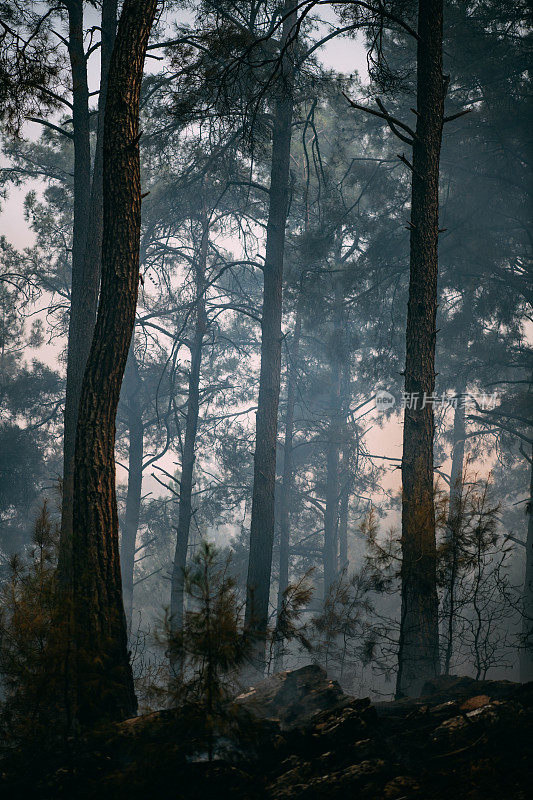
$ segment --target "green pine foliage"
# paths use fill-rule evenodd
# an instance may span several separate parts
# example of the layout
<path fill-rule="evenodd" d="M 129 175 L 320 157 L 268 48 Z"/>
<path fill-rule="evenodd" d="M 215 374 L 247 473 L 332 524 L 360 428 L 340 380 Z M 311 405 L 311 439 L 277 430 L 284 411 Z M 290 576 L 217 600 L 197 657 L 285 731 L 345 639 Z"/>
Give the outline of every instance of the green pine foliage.
<path fill-rule="evenodd" d="M 64 733 L 65 712 L 63 670 L 60 636 L 55 634 L 55 621 L 56 595 L 54 578 L 58 540 L 58 530 L 45 501 L 35 522 L 32 545 L 25 556 L 14 555 L 11 559 L 9 578 L 3 583 L 0 598 L 0 684 L 2 688 L 2 698 L 0 708 L 0 722 L 3 740 L 8 747 L 23 742 L 26 752 L 34 746 L 39 750 L 45 741 L 51 743 Z"/>

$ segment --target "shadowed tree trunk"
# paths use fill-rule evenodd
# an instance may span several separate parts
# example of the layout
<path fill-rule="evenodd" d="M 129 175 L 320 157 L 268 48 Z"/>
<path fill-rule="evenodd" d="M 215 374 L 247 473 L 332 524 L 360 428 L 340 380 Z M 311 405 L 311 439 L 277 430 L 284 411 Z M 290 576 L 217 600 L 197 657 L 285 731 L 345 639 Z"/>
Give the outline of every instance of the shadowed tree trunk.
<path fill-rule="evenodd" d="M 528 517 L 528 527 L 526 543 L 526 561 L 523 593 L 522 624 L 522 644 L 520 652 L 520 680 L 524 682 L 533 681 L 533 451 L 532 456 L 530 475 L 530 495 L 527 509 Z"/>
<path fill-rule="evenodd" d="M 74 649 L 74 667 L 75 717 L 83 727 L 108 719 L 119 719 L 135 713 L 136 701 L 127 645 L 127 634 L 122 597 L 118 537 L 118 521 L 115 486 L 115 421 L 121 386 L 134 326 L 139 280 L 139 252 L 141 209 L 141 194 L 139 152 L 139 99 L 146 49 L 157 6 L 157 0 L 125 0 L 110 65 L 104 129 L 104 213 L 101 293 L 95 330 L 83 380 L 76 438 L 72 551 L 72 641 Z"/>
<path fill-rule="evenodd" d="M 59 557 L 59 574 L 66 578 L 70 567 L 69 549 L 72 529 L 73 474 L 77 415 L 80 389 L 86 358 L 81 357 L 80 346 L 89 347 L 92 335 L 92 329 L 87 332 L 80 331 L 80 320 L 83 310 L 84 262 L 87 242 L 91 189 L 91 169 L 89 95 L 86 56 L 84 46 L 84 29 L 83 0 L 71 0 L 66 3 L 69 25 L 69 40 L 68 47 L 72 79 L 72 115 L 74 156 L 73 219 L 71 266 L 71 300 L 67 352 L 66 396 L 64 413 L 63 468 L 63 492 L 61 534 L 61 545 Z"/>
<path fill-rule="evenodd" d="M 296 401 L 298 370 L 298 365 L 302 320 L 301 310 L 297 307 L 292 346 L 288 359 L 287 380 L 287 401 L 285 421 L 283 473 L 279 501 L 279 533 L 280 537 L 279 578 L 277 604 L 277 614 L 281 611 L 284 593 L 289 583 L 290 527 L 290 520 L 291 502 L 294 480 L 293 451 L 294 421 L 294 412 Z M 283 651 L 282 642 L 278 642 L 275 649 L 274 660 L 274 672 L 280 671 L 283 666 Z"/>
<path fill-rule="evenodd" d="M 184 597 L 184 571 L 186 567 L 192 514 L 192 495 L 194 472 L 196 439 L 198 424 L 200 401 L 200 376 L 203 342 L 207 327 L 205 295 L 205 278 L 209 241 L 209 221 L 205 215 L 202 221 L 202 233 L 198 257 L 195 264 L 196 298 L 196 308 L 195 331 L 190 353 L 191 362 L 188 386 L 188 398 L 179 492 L 178 524 L 176 534 L 176 545 L 171 580 L 170 624 L 173 631 L 179 631 L 183 625 Z"/>
<path fill-rule="evenodd" d="M 466 432 L 465 421 L 465 404 L 464 399 L 465 387 L 461 386 L 456 393 L 457 403 L 454 413 L 453 444 L 452 449 L 452 463 L 450 477 L 450 493 L 449 516 L 453 515 L 455 506 L 462 496 Z"/>
<path fill-rule="evenodd" d="M 410 277 L 406 337 L 405 393 L 417 398 L 416 407 L 407 400 L 404 417 L 402 472 L 402 597 L 397 684 L 397 696 L 416 696 L 427 679 L 435 676 L 439 670 L 438 637 L 438 604 L 436 584 L 436 559 L 433 469 L 434 414 L 432 402 L 423 403 L 423 397 L 431 398 L 434 392 L 438 254 L 439 166 L 446 84 L 442 71 L 443 0 L 419 0 L 417 54 L 417 113 L 416 134 L 414 138 L 410 235 Z"/>
<path fill-rule="evenodd" d="M 449 675 L 453 651 L 454 635 L 456 574 L 458 566 L 456 548 L 454 538 L 458 535 L 462 510 L 463 478 L 466 429 L 465 424 L 464 385 L 457 392 L 457 403 L 454 414 L 454 421 L 452 455 L 452 464 L 450 478 L 449 506 L 446 535 L 452 547 L 449 572 L 446 576 L 446 582 L 443 599 L 444 638 L 446 645 L 444 650 L 443 673 Z"/>
<path fill-rule="evenodd" d="M 64 417 L 63 470 L 63 491 L 59 574 L 66 577 L 70 561 L 69 549 L 72 532 L 73 476 L 76 429 L 82 381 L 95 324 L 101 266 L 103 214 L 102 180 L 104 116 L 109 66 L 115 37 L 117 10 L 117 0 L 103 0 L 101 23 L 101 75 L 98 114 L 97 137 L 92 180 L 90 174 L 89 103 L 86 59 L 83 44 L 83 1 L 68 2 L 70 29 L 70 52 L 73 81 L 73 125 L 75 156 L 74 179 L 74 211 L 71 300 L 67 353 L 67 374 Z"/>
<path fill-rule="evenodd" d="M 120 557 L 124 607 L 128 631 L 131 633 L 133 601 L 134 573 L 137 533 L 138 532 L 142 491 L 143 445 L 144 431 L 140 398 L 142 385 L 134 352 L 132 338 L 124 377 L 123 394 L 125 401 L 129 435 L 128 468 L 128 481 L 125 513 L 121 541 Z"/>
<path fill-rule="evenodd" d="M 267 630 L 275 518 L 274 509 L 278 408 L 280 393 L 282 293 L 285 235 L 288 207 L 291 130 L 293 110 L 293 67 L 290 56 L 293 46 L 285 47 L 294 22 L 294 15 L 290 15 L 284 20 L 281 47 L 285 50 L 278 79 L 274 114 L 268 221 L 267 226 L 262 317 L 261 360 L 258 405 L 256 416 L 256 440 L 254 460 L 254 469 L 245 625 L 261 639 Z M 265 670 L 265 647 L 260 643 L 254 658 L 255 666 L 260 673 Z M 285 3 L 285 14 L 294 5 Z"/>

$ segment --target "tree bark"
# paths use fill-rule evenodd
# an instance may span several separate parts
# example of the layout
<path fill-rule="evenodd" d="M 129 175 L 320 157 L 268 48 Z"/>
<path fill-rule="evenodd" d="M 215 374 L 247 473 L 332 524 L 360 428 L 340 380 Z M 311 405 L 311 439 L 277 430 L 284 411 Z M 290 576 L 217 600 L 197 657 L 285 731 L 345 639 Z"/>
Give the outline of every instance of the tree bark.
<path fill-rule="evenodd" d="M 138 134 L 140 92 L 147 43 L 156 12 L 157 0 L 124 0 L 110 67 L 104 129 L 104 176 L 103 191 L 104 213 L 101 292 L 96 325 L 83 380 L 77 430 L 75 456 L 72 555 L 72 640 L 75 652 L 74 665 L 75 717 L 83 727 L 107 720 L 119 719 L 135 713 L 136 702 L 127 646 L 127 633 L 122 598 L 118 538 L 118 521 L 115 486 L 115 422 L 120 390 L 134 326 L 139 280 L 139 253 L 141 210 L 141 194 Z"/>
<path fill-rule="evenodd" d="M 74 154 L 73 221 L 71 267 L 71 300 L 67 352 L 67 366 L 63 448 L 64 452 L 62 516 L 61 527 L 61 544 L 59 556 L 59 575 L 67 579 L 70 566 L 69 550 L 71 545 L 74 456 L 79 391 L 85 364 L 80 353 L 81 342 L 87 347 L 91 340 L 92 330 L 89 331 L 88 344 L 80 328 L 80 318 L 83 312 L 84 299 L 83 294 L 84 266 L 89 218 L 91 179 L 89 96 L 86 56 L 84 46 L 84 31 L 83 0 L 71 0 L 66 3 L 69 23 L 69 40 L 68 47 L 72 79 L 72 114 Z"/>
<path fill-rule="evenodd" d="M 523 594 L 522 623 L 522 641 L 520 653 L 520 680 L 524 682 L 533 681 L 533 451 L 532 456 L 530 476 L 530 496 L 527 510 L 528 516 L 528 527 L 526 543 L 526 561 Z"/>
<path fill-rule="evenodd" d="M 291 504 L 294 482 L 293 449 L 294 425 L 294 411 L 296 403 L 299 352 L 302 322 L 302 315 L 299 306 L 296 311 L 296 317 L 291 350 L 289 356 L 287 375 L 287 401 L 285 421 L 283 473 L 279 501 L 279 531 L 280 539 L 279 576 L 277 606 L 278 616 L 282 608 L 284 593 L 289 583 L 290 531 L 290 518 Z M 278 642 L 275 649 L 274 660 L 274 672 L 281 671 L 283 664 L 283 651 L 282 642 Z"/>
<path fill-rule="evenodd" d="M 63 488 L 59 574 L 64 577 L 68 575 L 72 529 L 74 451 L 81 386 L 95 324 L 100 280 L 103 218 L 103 140 L 105 104 L 109 66 L 115 38 L 117 10 L 117 0 L 103 0 L 101 22 L 101 72 L 96 147 L 91 184 L 89 105 L 86 59 L 83 44 L 83 2 L 68 3 L 70 25 L 71 57 L 73 81 L 73 123 L 75 158 L 74 179 L 74 220 L 72 262 L 71 304 L 67 350 L 67 374 L 64 417 Z"/>
<path fill-rule="evenodd" d="M 205 290 L 205 279 L 209 242 L 209 222 L 205 214 L 202 223 L 202 234 L 196 267 L 196 310 L 195 331 L 191 348 L 191 364 L 189 376 L 187 410 L 179 492 L 178 524 L 176 534 L 176 545 L 171 580 L 170 624 L 172 631 L 179 631 L 183 625 L 184 601 L 184 571 L 186 567 L 192 514 L 192 495 L 195 459 L 196 438 L 198 426 L 200 399 L 200 376 L 204 336 L 207 328 Z"/>
<path fill-rule="evenodd" d="M 131 635 L 133 600 L 134 572 L 136 544 L 139 522 L 142 491 L 143 450 L 144 430 L 140 397 L 142 386 L 137 363 L 133 348 L 133 337 L 126 365 L 123 392 L 125 396 L 129 435 L 128 480 L 125 515 L 121 539 L 120 557 L 124 607 L 128 631 Z"/>
<path fill-rule="evenodd" d="M 405 393 L 418 399 L 416 409 L 405 403 L 402 469 L 402 596 L 397 683 L 397 696 L 417 696 L 425 681 L 439 673 L 438 632 L 438 603 L 436 585 L 436 555 L 433 468 L 434 415 L 432 403 L 423 400 L 434 395 L 438 256 L 439 166 L 446 84 L 442 71 L 443 0 L 419 0 L 417 54 L 417 120 L 413 151 L 410 251 L 410 277 L 406 335 Z"/>
<path fill-rule="evenodd" d="M 281 45 L 284 50 L 274 113 L 271 173 L 267 230 L 262 317 L 261 361 L 258 406 L 256 416 L 256 442 L 254 460 L 254 470 L 245 626 L 260 639 L 264 637 L 267 629 L 275 519 L 274 510 L 278 408 L 280 391 L 282 294 L 285 237 L 288 209 L 290 151 L 293 108 L 293 67 L 290 56 L 293 45 L 286 47 L 294 22 L 294 15 L 290 14 L 284 21 Z M 263 673 L 265 665 L 264 645 L 259 645 L 254 660 L 256 669 Z M 285 5 L 285 14 L 294 5 L 292 1 Z"/>

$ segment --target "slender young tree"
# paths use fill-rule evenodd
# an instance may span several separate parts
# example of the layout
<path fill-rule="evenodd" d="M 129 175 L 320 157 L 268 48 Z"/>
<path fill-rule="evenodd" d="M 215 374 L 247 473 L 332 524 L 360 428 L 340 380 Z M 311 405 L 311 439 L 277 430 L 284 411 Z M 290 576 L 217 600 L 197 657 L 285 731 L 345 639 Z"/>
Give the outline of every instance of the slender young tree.
<path fill-rule="evenodd" d="M 330 388 L 328 413 L 329 417 L 326 454 L 326 480 L 324 526 L 324 600 L 326 601 L 339 573 L 339 539 L 341 470 L 340 457 L 342 447 L 345 421 L 344 416 L 342 382 L 343 363 L 345 359 L 343 343 L 345 322 L 343 308 L 342 286 L 340 276 L 336 273 L 333 277 L 334 285 L 332 313 L 333 317 L 332 332 L 329 343 L 330 377 Z"/>
<path fill-rule="evenodd" d="M 128 451 L 128 478 L 126 502 L 121 540 L 120 556 L 124 606 L 128 630 L 131 631 L 133 603 L 134 569 L 137 537 L 139 522 L 142 492 L 144 437 L 144 428 L 140 395 L 142 388 L 138 365 L 134 351 L 132 338 L 125 371 L 123 387 L 125 398 L 129 442 Z"/>
<path fill-rule="evenodd" d="M 448 542 L 452 547 L 462 509 L 466 431 L 465 422 L 465 399 L 464 395 L 465 387 L 461 386 L 458 390 L 456 396 L 456 405 L 454 411 L 454 418 L 452 452 L 452 463 L 450 477 L 450 483 L 448 515 L 445 535 Z M 452 558 L 442 601 L 444 625 L 443 638 L 445 643 L 442 668 L 445 675 L 449 674 L 453 649 L 454 631 L 453 627 L 454 615 L 454 574 L 456 570 L 456 561 Z"/>
<path fill-rule="evenodd" d="M 355 440 L 356 459 L 353 459 L 353 443 L 351 437 L 351 433 L 347 418 L 343 415 L 341 478 L 339 512 L 339 568 L 341 572 L 347 569 L 349 565 L 348 546 L 348 533 L 351 489 L 355 477 L 353 472 L 356 467 L 359 444 L 357 430 Z M 350 365 L 347 351 L 345 355 L 346 360 L 343 366 L 342 391 L 345 415 L 348 410 L 350 399 Z"/>
<path fill-rule="evenodd" d="M 533 680 L 533 450 L 532 448 L 530 478 L 529 501 L 527 505 L 528 523 L 526 543 L 526 554 L 525 573 L 523 591 L 522 624 L 522 644 L 520 652 L 520 681 L 527 682 Z"/>
<path fill-rule="evenodd" d="M 118 719 L 136 712 L 136 702 L 127 646 L 127 635 L 122 597 L 118 540 L 118 521 L 115 486 L 115 421 L 121 385 L 134 326 L 139 279 L 139 257 L 141 202 L 139 151 L 139 100 L 146 50 L 158 0 L 126 0 L 122 10 L 110 66 L 104 129 L 104 151 L 102 281 L 98 315 L 82 386 L 75 451 L 73 532 L 72 543 L 72 637 L 74 649 L 74 714 L 81 725 L 93 724 L 103 719 Z"/>
<path fill-rule="evenodd" d="M 302 314 L 298 304 L 296 315 L 291 348 L 287 364 L 287 391 L 283 453 L 283 470 L 279 501 L 279 534 L 280 540 L 278 594 L 277 601 L 277 615 L 279 616 L 283 608 L 285 593 L 289 584 L 290 530 L 290 520 L 291 504 L 294 482 L 294 418 L 297 390 L 298 362 L 302 324 Z M 278 642 L 274 654 L 274 670 L 278 671 L 282 668 L 283 654 L 282 642 Z"/>
<path fill-rule="evenodd" d="M 200 405 L 200 383 L 203 345 L 207 328 L 205 282 L 209 241 L 209 219 L 204 207 L 202 212 L 200 244 L 194 265 L 195 275 L 195 300 L 196 306 L 194 336 L 190 348 L 191 365 L 189 374 L 187 407 L 179 492 L 178 522 L 176 534 L 176 544 L 172 570 L 170 616 L 171 629 L 175 632 L 181 630 L 183 623 L 184 580 L 192 514 L 192 491 L 193 487 L 196 443 Z"/>

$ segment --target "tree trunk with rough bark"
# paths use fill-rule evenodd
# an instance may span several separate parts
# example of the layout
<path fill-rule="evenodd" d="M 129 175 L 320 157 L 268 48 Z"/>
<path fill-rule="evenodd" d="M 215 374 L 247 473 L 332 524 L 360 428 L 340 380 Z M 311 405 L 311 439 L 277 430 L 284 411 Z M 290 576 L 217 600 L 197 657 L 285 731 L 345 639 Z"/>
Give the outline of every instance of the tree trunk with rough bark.
<path fill-rule="evenodd" d="M 198 425 L 200 402 L 200 377 L 203 343 L 207 328 L 205 290 L 205 280 L 209 242 L 209 222 L 205 214 L 202 223 L 202 235 L 197 260 L 195 264 L 196 298 L 196 308 L 195 331 L 191 347 L 191 363 L 189 376 L 187 409 L 179 491 L 178 523 L 176 534 L 176 544 L 171 578 L 170 623 L 172 631 L 179 631 L 183 625 L 184 603 L 184 571 L 186 567 L 192 515 L 192 494 L 194 474 L 196 440 Z"/>
<path fill-rule="evenodd" d="M 89 97 L 87 66 L 84 44 L 83 0 L 72 0 L 66 4 L 69 24 L 69 40 L 68 44 L 72 81 L 72 115 L 74 154 L 73 221 L 71 263 L 71 300 L 67 352 L 67 368 L 64 419 L 61 543 L 59 558 L 59 575 L 66 580 L 70 569 L 70 549 L 72 530 L 73 477 L 75 440 L 79 393 L 85 362 L 80 353 L 80 345 L 88 347 L 91 341 L 92 329 L 88 333 L 88 343 L 80 328 L 80 318 L 84 310 L 83 284 L 84 280 L 84 262 L 87 243 L 91 189 L 91 167 Z"/>
<path fill-rule="evenodd" d="M 143 450 L 144 428 L 142 417 L 142 406 L 140 399 L 142 384 L 134 351 L 133 337 L 126 365 L 123 388 L 123 397 L 125 401 L 129 435 L 128 470 L 128 481 L 125 514 L 121 540 L 120 557 L 124 607 L 128 631 L 131 635 L 133 602 L 134 572 L 137 535 L 138 531 L 142 493 Z"/>
<path fill-rule="evenodd" d="M 139 148 L 139 101 L 146 49 L 157 6 L 157 0 L 124 0 L 109 72 L 104 131 L 104 177 L 103 190 L 104 212 L 101 291 L 96 325 L 83 380 L 76 438 L 72 550 L 72 607 L 71 630 L 74 653 L 74 715 L 80 725 L 89 726 L 105 720 L 121 719 L 136 712 L 136 701 L 127 645 L 127 633 L 122 596 L 118 536 L 118 521 L 115 486 L 115 421 L 121 386 L 134 327 L 139 279 L 139 251 L 141 212 L 141 194 Z"/>
<path fill-rule="evenodd" d="M 418 399 L 416 408 L 407 402 L 405 407 L 402 467 L 402 596 L 396 696 L 417 696 L 425 681 L 439 673 L 438 630 L 438 604 L 436 584 L 436 557 L 433 470 L 434 415 L 432 403 L 422 400 L 434 395 L 438 255 L 439 167 L 446 85 L 442 70 L 443 0 L 419 0 L 417 54 L 417 114 L 416 133 L 413 145 L 413 163 L 410 238 L 410 277 L 406 337 L 405 393 Z"/>
<path fill-rule="evenodd" d="M 103 136 L 105 104 L 109 66 L 115 38 L 117 11 L 117 0 L 103 0 L 101 23 L 101 71 L 96 148 L 91 182 L 89 107 L 86 60 L 83 43 L 83 2 L 68 3 L 70 26 L 70 48 L 73 83 L 73 125 L 75 156 L 74 179 L 74 216 L 72 262 L 71 302 L 67 351 L 67 373 L 64 420 L 63 465 L 63 487 L 59 573 L 63 578 L 68 579 L 72 527 L 74 451 L 81 386 L 95 324 L 100 280 L 103 218 Z"/>
<path fill-rule="evenodd" d="M 285 50 L 278 79 L 274 113 L 269 207 L 267 228 L 262 317 L 261 360 L 258 405 L 256 416 L 256 442 L 254 460 L 254 469 L 245 625 L 259 640 L 265 636 L 268 624 L 270 587 L 275 518 L 274 509 L 278 410 L 280 389 L 282 296 L 285 232 L 287 222 L 290 167 L 291 130 L 293 110 L 293 67 L 291 57 L 293 45 L 285 47 L 295 20 L 292 14 L 284 20 L 281 47 Z M 265 668 L 265 647 L 259 643 L 254 658 L 254 666 L 260 674 Z M 285 4 L 285 14 L 294 5 Z"/>

